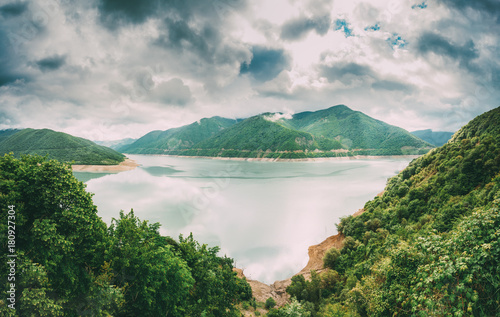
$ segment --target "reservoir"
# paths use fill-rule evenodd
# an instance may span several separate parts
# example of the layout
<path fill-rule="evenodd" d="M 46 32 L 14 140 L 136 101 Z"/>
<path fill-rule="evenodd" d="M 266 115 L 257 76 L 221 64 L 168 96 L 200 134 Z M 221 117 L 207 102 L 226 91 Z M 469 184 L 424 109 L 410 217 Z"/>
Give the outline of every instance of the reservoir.
<path fill-rule="evenodd" d="M 300 271 L 308 261 L 307 251 L 309 246 L 319 243 L 329 236 L 337 233 L 335 224 L 339 222 L 339 218 L 352 214 L 384 189 L 387 179 L 406 167 L 413 158 L 408 157 L 290 162 L 243 161 L 144 155 L 127 155 L 141 165 L 134 170 L 116 174 L 75 172 L 75 176 L 87 184 L 87 191 L 94 194 L 93 200 L 98 208 L 98 213 L 109 226 L 112 218 L 118 218 L 121 209 L 128 213 L 132 208 L 136 216 L 151 223 L 160 222 L 160 233 L 177 239 L 180 234 L 188 235 L 192 232 L 196 240 L 203 244 L 221 247 L 220 254 L 233 258 L 237 267 L 243 269 L 247 278 L 269 283 L 287 278 Z"/>

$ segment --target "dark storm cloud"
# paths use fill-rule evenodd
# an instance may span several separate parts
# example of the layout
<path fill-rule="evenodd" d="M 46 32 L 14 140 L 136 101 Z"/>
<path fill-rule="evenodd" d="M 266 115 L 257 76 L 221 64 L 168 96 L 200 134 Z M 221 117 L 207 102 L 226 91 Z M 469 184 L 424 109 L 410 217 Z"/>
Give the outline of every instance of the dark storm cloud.
<path fill-rule="evenodd" d="M 327 14 L 326 16 L 310 18 L 299 18 L 290 20 L 283 25 L 281 32 L 281 38 L 285 40 L 297 40 L 302 38 L 308 34 L 311 30 L 315 30 L 317 34 L 321 35 L 325 35 L 328 31 L 330 27 L 331 22 L 330 18 Z"/>
<path fill-rule="evenodd" d="M 13 17 L 19 16 L 27 10 L 27 4 L 23 2 L 14 2 L 16 3 L 11 3 L 1 6 L 0 7 L 0 15 L 4 17 L 4 18 Z"/>
<path fill-rule="evenodd" d="M 42 59 L 35 62 L 35 64 L 42 72 L 53 71 L 54 71 L 60 68 L 65 65 L 66 61 L 66 56 L 63 56 L 55 55 L 53 56 L 47 57 Z"/>
<path fill-rule="evenodd" d="M 205 60 L 210 60 L 214 58 L 215 49 L 221 44 L 221 34 L 212 25 L 207 24 L 198 30 L 190 27 L 184 20 L 174 21 L 170 19 L 164 19 L 164 28 L 162 29 L 166 31 L 154 42 L 163 47 L 172 49 L 185 50 L 196 53 Z"/>
<path fill-rule="evenodd" d="M 408 93 L 412 91 L 413 91 L 413 87 L 403 83 L 391 80 L 381 80 L 374 82 L 371 86 L 373 89 L 378 90 L 396 91 L 400 91 Z"/>
<path fill-rule="evenodd" d="M 364 76 L 374 77 L 375 75 L 372 69 L 368 66 L 355 63 L 351 63 L 343 64 L 344 63 L 331 66 L 324 66 L 321 68 L 320 75 L 327 78 L 331 82 L 339 81 L 345 84 L 350 84 L 354 79 L 359 78 L 366 77 Z"/>
<path fill-rule="evenodd" d="M 16 81 L 20 79 L 27 79 L 26 75 L 22 75 L 17 69 L 18 65 L 18 58 L 15 53 L 10 44 L 9 40 L 4 32 L 0 31 L 0 86 L 7 85 Z"/>
<path fill-rule="evenodd" d="M 471 39 L 462 45 L 455 44 L 437 33 L 426 32 L 417 39 L 416 49 L 423 54 L 433 53 L 450 58 L 458 62 L 460 66 L 472 71 L 476 71 L 476 66 L 471 62 L 479 57 L 479 53 L 475 46 L 474 42 Z"/>
<path fill-rule="evenodd" d="M 439 2 L 446 5 L 450 7 L 466 13 L 467 10 L 473 10 L 482 14 L 489 16 L 493 18 L 498 22 L 500 22 L 500 2 L 497 0 L 472 0 L 474 1 L 468 0 L 439 0 Z"/>
<path fill-rule="evenodd" d="M 243 63 L 240 68 L 240 73 L 244 74 L 248 73 L 255 79 L 262 82 L 269 81 L 277 76 L 284 70 L 290 68 L 290 59 L 283 49 L 270 49 L 256 45 L 252 50 L 253 57 L 250 63 Z"/>
<path fill-rule="evenodd" d="M 229 11 L 244 7 L 246 0 L 172 0 L 168 1 L 158 0 L 100 0 L 98 7 L 101 21 L 108 28 L 113 30 L 125 24 L 138 24 L 143 23 L 150 18 L 164 18 L 165 16 L 176 17 L 177 19 L 189 21 L 195 15 L 207 17 L 212 17 L 216 14 L 220 20 Z"/>
<path fill-rule="evenodd" d="M 101 0 L 98 7 L 99 9 L 101 22 L 110 29 L 115 29 L 121 25 L 130 23 L 134 24 L 143 23 L 150 17 L 157 14 L 160 8 L 161 1 L 157 0 Z"/>

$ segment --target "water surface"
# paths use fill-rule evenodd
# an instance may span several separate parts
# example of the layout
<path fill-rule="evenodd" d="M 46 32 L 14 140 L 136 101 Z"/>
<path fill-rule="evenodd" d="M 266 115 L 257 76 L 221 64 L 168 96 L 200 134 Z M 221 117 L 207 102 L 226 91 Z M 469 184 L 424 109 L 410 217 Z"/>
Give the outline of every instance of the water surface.
<path fill-rule="evenodd" d="M 120 210 L 128 211 L 132 209 L 139 218 L 162 224 L 161 233 L 175 237 L 192 232 L 199 242 L 221 247 L 221 252 L 235 259 L 237 267 L 242 268 L 247 277 L 269 283 L 289 277 L 304 267 L 308 260 L 307 251 L 309 246 L 321 242 L 327 237 L 336 233 L 335 225 L 340 217 L 352 214 L 385 188 L 387 179 L 406 167 L 412 158 L 391 158 L 348 160 L 333 160 L 317 162 L 287 162 L 233 161 L 141 155 L 128 155 L 142 165 L 135 170 L 114 174 L 103 174 L 79 173 L 74 174 L 87 183 L 87 190 L 95 194 L 94 203 L 98 206 L 99 214 L 108 225 L 113 217 L 118 217 Z"/>

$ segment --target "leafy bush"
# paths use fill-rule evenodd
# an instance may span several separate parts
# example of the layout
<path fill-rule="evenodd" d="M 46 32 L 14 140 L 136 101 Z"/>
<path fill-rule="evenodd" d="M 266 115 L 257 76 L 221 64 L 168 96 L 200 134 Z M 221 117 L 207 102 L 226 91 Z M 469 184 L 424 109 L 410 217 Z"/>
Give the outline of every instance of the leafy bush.
<path fill-rule="evenodd" d="M 271 297 L 270 297 L 266 300 L 265 304 L 265 308 L 269 310 L 270 309 L 276 306 L 276 301 Z"/>

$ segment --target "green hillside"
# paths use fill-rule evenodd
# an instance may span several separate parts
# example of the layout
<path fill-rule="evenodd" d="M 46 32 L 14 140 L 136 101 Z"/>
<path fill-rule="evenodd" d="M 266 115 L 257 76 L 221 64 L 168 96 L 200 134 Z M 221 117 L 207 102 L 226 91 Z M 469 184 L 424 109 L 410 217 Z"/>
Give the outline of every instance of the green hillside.
<path fill-rule="evenodd" d="M 55 159 L 62 162 L 70 162 L 74 161 L 75 164 L 92 165 L 112 165 L 120 163 L 124 160 L 124 155 L 106 147 L 97 145 L 89 140 L 72 136 L 68 134 L 47 129 L 25 129 L 10 135 L 2 140 L 0 135 L 0 155 L 12 152 L 17 158 L 24 154 L 36 154 L 44 156 L 47 155 L 49 159 Z"/>
<path fill-rule="evenodd" d="M 418 153 L 421 148 L 432 147 L 431 145 L 412 135 L 404 129 L 396 127 L 370 117 L 358 111 L 354 111 L 343 105 L 339 105 L 330 108 L 313 112 L 303 112 L 294 115 L 292 119 L 285 121 L 291 126 L 299 130 L 308 132 L 316 136 L 322 136 L 331 139 L 339 140 L 344 146 L 350 149 L 369 149 L 371 154 L 409 154 L 412 152 Z"/>
<path fill-rule="evenodd" d="M 323 260 L 327 271 L 320 274 L 313 274 L 312 281 L 306 281 L 300 276 L 293 277 L 292 284 L 286 291 L 314 316 L 500 316 L 500 107 L 476 118 L 456 133 L 450 142 L 411 162 L 409 166 L 398 175 L 390 179 L 383 195 L 367 203 L 362 214 L 356 217 L 350 216 L 341 220 L 337 230 L 345 236 L 342 249 L 330 249 Z M 268 316 L 281 316 L 279 310 L 271 312 Z"/>
<path fill-rule="evenodd" d="M 268 120 L 265 114 L 249 118 L 239 123 L 228 128 L 211 138 L 196 144 L 189 155 L 216 156 L 257 157 L 274 157 L 278 154 L 281 158 L 290 156 L 295 151 L 294 157 L 305 157 L 304 151 L 313 151 L 316 149 L 328 151 L 335 149 L 340 149 L 341 145 L 338 141 L 315 137 L 309 133 L 304 132 L 291 129 L 279 123 Z"/>
<path fill-rule="evenodd" d="M 296 114 L 290 119 L 281 118 L 280 113 L 265 113 L 240 121 L 215 117 L 178 128 L 165 131 L 154 131 L 149 133 L 130 145 L 118 149 L 123 153 L 146 154 L 162 154 L 192 156 L 225 157 L 288 158 L 306 158 L 363 155 L 391 155 L 422 154 L 431 149 L 432 145 L 412 135 L 404 129 L 392 126 L 341 105 L 314 112 L 304 112 Z"/>
<path fill-rule="evenodd" d="M 184 126 L 163 131 L 152 131 L 131 144 L 117 149 L 123 153 L 140 154 L 164 154 L 166 151 L 187 149 L 200 142 L 215 135 L 224 129 L 236 123 L 237 120 L 219 117 L 213 117 L 211 118 L 204 118 L 197 122 Z"/>
<path fill-rule="evenodd" d="M 8 129 L 6 130 L 0 130 L 0 143 L 14 134 L 22 130 L 14 129 Z"/>
<path fill-rule="evenodd" d="M 427 142 L 436 146 L 441 146 L 448 142 L 452 137 L 454 133 L 450 132 L 435 132 L 430 129 L 426 129 L 428 130 L 423 130 L 415 131 L 411 132 L 411 134 Z"/>
<path fill-rule="evenodd" d="M 124 139 L 107 141 L 92 141 L 95 143 L 99 145 L 108 147 L 114 150 L 117 150 L 127 145 L 134 143 L 137 139 L 127 138 Z"/>

